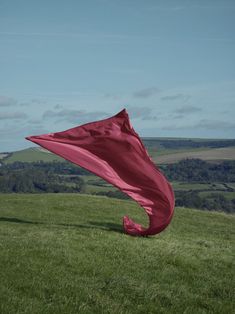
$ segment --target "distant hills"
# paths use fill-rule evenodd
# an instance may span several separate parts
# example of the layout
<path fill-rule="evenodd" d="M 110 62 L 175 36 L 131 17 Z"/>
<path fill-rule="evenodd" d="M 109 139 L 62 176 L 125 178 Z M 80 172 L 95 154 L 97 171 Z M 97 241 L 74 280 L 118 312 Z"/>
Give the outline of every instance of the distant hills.
<path fill-rule="evenodd" d="M 207 210 L 218 210 L 233 213 L 235 212 L 235 140 L 174 139 L 164 138 L 144 138 L 143 141 L 153 161 L 166 176 L 171 183 L 174 189 L 176 198 L 176 205 Z M 13 152 L 0 154 L 0 193 L 84 193 L 89 194 L 102 195 L 124 199 L 126 196 L 113 186 L 86 170 L 71 163 L 40 147 L 35 147 Z"/>
<path fill-rule="evenodd" d="M 143 143 L 147 149 L 150 156 L 156 164 L 167 164 L 174 163 L 187 158 L 197 158 L 211 162 L 218 162 L 228 160 L 235 160 L 235 139 L 204 139 L 170 138 L 159 138 L 149 137 L 147 138 L 142 138 Z M 16 161 L 27 162 L 46 161 L 44 162 L 61 161 L 64 159 L 40 147 L 34 147 L 9 153 L 5 152 L 0 153 L 0 162 L 7 163 L 11 163 Z"/>
<path fill-rule="evenodd" d="M 59 161 L 63 161 L 63 159 L 56 155 L 46 150 L 39 147 L 33 147 L 26 149 L 17 151 L 9 153 L 4 153 L 0 154 L 0 160 L 5 163 L 10 163 L 18 161 L 23 162 L 33 162 L 42 161 L 46 162 Z"/>

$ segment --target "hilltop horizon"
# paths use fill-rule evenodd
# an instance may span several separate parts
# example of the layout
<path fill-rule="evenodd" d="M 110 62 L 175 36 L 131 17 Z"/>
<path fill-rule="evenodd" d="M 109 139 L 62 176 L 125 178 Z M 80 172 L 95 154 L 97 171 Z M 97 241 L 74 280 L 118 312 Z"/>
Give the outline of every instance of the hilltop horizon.
<path fill-rule="evenodd" d="M 182 141 L 186 140 L 190 140 L 209 141 L 231 141 L 235 140 L 235 136 L 234 138 L 209 138 L 205 137 L 201 138 L 197 137 L 172 137 L 164 136 L 160 137 L 154 136 L 140 136 L 141 139 L 145 140 L 149 139 L 164 140 L 182 140 Z M 2 150 L 0 147 L 0 153 L 11 153 L 20 151 L 32 148 L 35 148 L 44 149 L 39 146 L 35 144 L 31 143 L 30 143 L 26 146 L 22 146 L 21 148 L 9 150 Z M 46 150 L 45 148 L 44 150 Z M 26 142 L 27 144 L 27 141 Z"/>

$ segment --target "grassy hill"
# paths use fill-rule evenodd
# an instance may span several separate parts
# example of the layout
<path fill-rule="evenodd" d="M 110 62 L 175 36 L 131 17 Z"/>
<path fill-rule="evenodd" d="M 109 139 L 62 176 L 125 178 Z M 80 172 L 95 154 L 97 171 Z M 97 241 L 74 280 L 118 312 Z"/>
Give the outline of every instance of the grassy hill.
<path fill-rule="evenodd" d="M 234 216 L 220 213 L 198 211 L 191 209 L 177 208 L 171 225 L 161 234 L 148 238 L 130 237 L 122 232 L 121 217 L 127 214 L 138 222 L 146 224 L 146 218 L 142 210 L 133 202 L 100 197 L 75 194 L 12 194 L 8 195 L 0 195 L 0 279 L 0 314 L 31 313 L 55 314 L 64 313 L 191 313 L 234 313 L 234 282 L 233 277 L 234 255 Z"/>
<path fill-rule="evenodd" d="M 181 160 L 188 158 L 196 158 L 210 162 L 219 162 L 227 160 L 234 160 L 235 158 L 235 147 L 224 147 L 222 148 L 218 148 L 202 149 L 204 148 L 197 149 L 191 150 L 193 149 L 188 149 L 184 151 L 180 150 L 170 151 L 166 154 L 165 155 L 163 150 L 160 154 L 152 154 L 153 160 L 158 164 L 170 164 L 178 162 Z"/>
<path fill-rule="evenodd" d="M 56 155 L 38 147 L 34 147 L 36 148 L 30 148 L 14 152 L 13 152 L 9 154 L 3 158 L 5 164 L 6 163 L 10 163 L 18 161 L 25 162 L 31 162 L 42 161 L 46 162 L 57 161 L 61 161 L 65 160 Z"/>

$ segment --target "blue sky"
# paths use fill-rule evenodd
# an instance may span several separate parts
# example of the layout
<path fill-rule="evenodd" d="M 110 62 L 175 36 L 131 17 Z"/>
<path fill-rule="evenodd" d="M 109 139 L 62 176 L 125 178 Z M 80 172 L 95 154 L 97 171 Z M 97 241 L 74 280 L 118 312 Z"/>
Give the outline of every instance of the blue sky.
<path fill-rule="evenodd" d="M 156 0 L 49 0 L 0 0 L 0 151 L 12 151 L 31 146 L 30 142 L 23 140 L 25 136 L 65 130 L 80 124 L 114 115 L 125 107 L 128 112 L 133 126 L 140 136 L 154 136 L 220 138 L 235 138 L 235 1 L 223 0 L 160 1 Z"/>

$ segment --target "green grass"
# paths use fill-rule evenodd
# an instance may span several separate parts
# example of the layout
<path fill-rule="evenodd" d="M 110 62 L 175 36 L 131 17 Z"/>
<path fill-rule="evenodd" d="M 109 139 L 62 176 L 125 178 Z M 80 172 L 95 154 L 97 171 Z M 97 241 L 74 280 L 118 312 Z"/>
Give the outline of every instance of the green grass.
<path fill-rule="evenodd" d="M 190 148 L 185 148 L 171 149 L 159 148 L 161 149 L 153 148 L 148 149 L 149 154 L 153 160 L 155 160 L 160 156 L 168 155 L 178 153 L 196 152 L 205 151 L 205 150 L 207 151 L 214 148 L 208 148 L 202 147 L 194 148 L 188 147 Z"/>
<path fill-rule="evenodd" d="M 164 153 L 164 151 L 157 152 L 150 154 L 152 155 L 152 159 L 158 164 L 167 164 L 179 162 L 181 160 L 188 158 L 198 158 L 204 160 L 208 162 L 217 162 L 215 163 L 222 162 L 228 160 L 234 160 L 235 158 L 235 147 L 229 146 L 231 147 L 217 148 L 210 148 L 202 149 L 204 148 L 194 149 L 190 149 L 183 150 L 179 149 L 174 152 L 167 151 L 167 153 Z"/>
<path fill-rule="evenodd" d="M 53 194 L 31 195 L 17 194 L 5 195 L 1 194 L 0 199 L 0 310 L 0 314 L 27 313 L 33 314 L 102 313 L 209 313 L 228 314 L 234 311 L 234 282 L 233 278 L 234 254 L 234 216 L 221 213 L 203 212 L 190 209 L 177 208 L 171 225 L 161 234 L 148 238 L 131 237 L 122 232 L 121 217 L 127 214 L 138 222 L 146 223 L 146 218 L 142 210 L 134 202 L 76 194 Z"/>
<path fill-rule="evenodd" d="M 46 162 L 57 161 L 64 161 L 64 159 L 63 159 L 58 156 L 54 154 L 40 151 L 38 148 L 31 148 L 23 150 L 14 152 L 11 154 L 5 160 L 4 158 L 4 163 L 12 163 L 17 161 L 26 162 L 33 162 L 42 161 Z"/>
<path fill-rule="evenodd" d="M 199 196 L 203 197 L 204 198 L 208 197 L 209 196 L 213 193 L 215 193 L 222 194 L 226 199 L 230 200 L 235 199 L 235 192 L 221 191 L 217 192 L 213 191 L 207 191 L 205 192 L 199 192 Z"/>
<path fill-rule="evenodd" d="M 186 190 L 184 191 L 191 190 L 199 190 L 208 189 L 212 189 L 212 185 L 208 183 L 189 183 L 174 181 L 172 183 L 174 190 Z"/>
<path fill-rule="evenodd" d="M 85 181 L 86 185 L 85 189 L 85 193 L 90 194 L 101 192 L 115 191 L 119 190 L 112 185 L 108 183 L 99 177 L 94 175 L 80 175 L 79 177 Z"/>
<path fill-rule="evenodd" d="M 117 191 L 118 189 L 113 186 L 99 186 L 95 185 L 87 184 L 85 188 L 85 191 L 88 195 L 89 194 L 91 193 L 91 194 L 99 192 L 106 192 L 113 191 Z"/>
<path fill-rule="evenodd" d="M 89 183 L 89 181 L 94 180 L 101 180 L 99 181 L 103 180 L 99 177 L 95 175 L 91 175 L 93 174 L 89 175 L 79 175 L 79 177 L 83 179 L 86 183 Z"/>
<path fill-rule="evenodd" d="M 174 181 L 172 183 L 174 190 L 186 190 L 184 191 L 191 190 L 196 190 L 194 191 L 201 190 L 209 190 L 211 191 L 206 191 L 205 193 L 213 193 L 217 191 L 222 192 L 227 190 L 226 186 L 222 183 L 191 183 Z M 232 187 L 233 186 L 229 183 L 227 183 L 227 185 Z"/>

